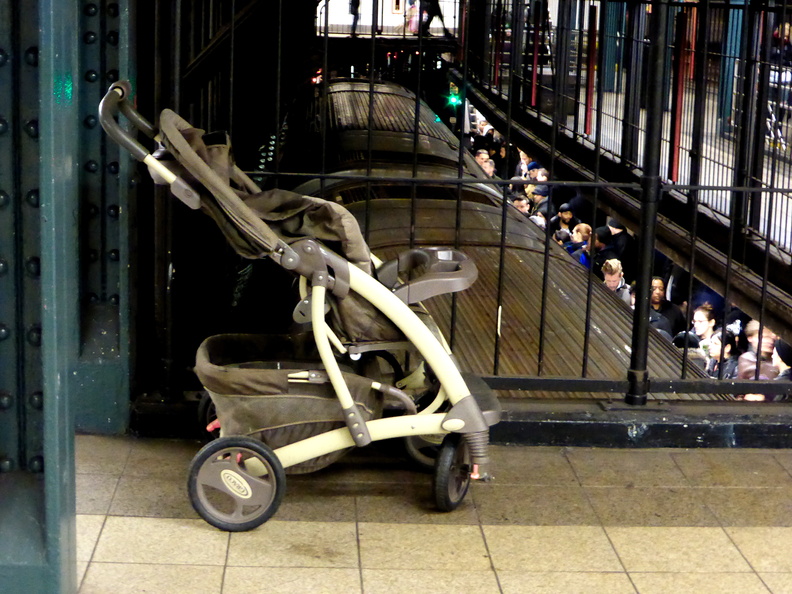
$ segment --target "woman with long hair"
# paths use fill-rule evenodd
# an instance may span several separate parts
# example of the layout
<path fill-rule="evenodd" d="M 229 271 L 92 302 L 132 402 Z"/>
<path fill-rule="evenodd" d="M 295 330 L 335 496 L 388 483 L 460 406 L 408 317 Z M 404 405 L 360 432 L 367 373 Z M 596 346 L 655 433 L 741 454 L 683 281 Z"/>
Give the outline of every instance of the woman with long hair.
<path fill-rule="evenodd" d="M 737 378 L 738 370 L 738 360 L 740 353 L 735 335 L 732 331 L 727 329 L 725 336 L 725 343 L 721 342 L 722 332 L 715 332 L 709 339 L 708 357 L 706 371 L 710 377 L 718 378 L 722 372 L 721 379 L 733 379 Z"/>

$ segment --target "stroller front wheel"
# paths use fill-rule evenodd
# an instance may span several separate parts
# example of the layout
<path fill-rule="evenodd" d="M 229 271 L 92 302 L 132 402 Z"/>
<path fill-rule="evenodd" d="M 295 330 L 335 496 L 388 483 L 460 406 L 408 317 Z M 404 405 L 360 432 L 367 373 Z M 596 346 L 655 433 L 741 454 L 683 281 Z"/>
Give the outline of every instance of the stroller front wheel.
<path fill-rule="evenodd" d="M 463 500 L 469 488 L 472 463 L 467 441 L 459 434 L 451 433 L 444 438 L 436 461 L 433 485 L 433 491 L 436 505 L 439 510 L 447 512 L 455 510 Z"/>
<path fill-rule="evenodd" d="M 285 470 L 272 449 L 261 442 L 248 437 L 224 437 L 208 443 L 196 455 L 191 464 L 188 482 L 188 490 L 191 503 L 198 514 L 211 525 L 226 531 L 246 531 L 257 527 L 266 521 L 277 511 L 285 492 Z"/>

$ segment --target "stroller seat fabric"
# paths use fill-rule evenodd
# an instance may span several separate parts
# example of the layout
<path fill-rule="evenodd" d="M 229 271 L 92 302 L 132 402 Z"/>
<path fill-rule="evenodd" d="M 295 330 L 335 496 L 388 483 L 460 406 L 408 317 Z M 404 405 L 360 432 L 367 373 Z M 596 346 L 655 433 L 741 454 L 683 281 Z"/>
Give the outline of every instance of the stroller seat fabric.
<path fill-rule="evenodd" d="M 329 382 L 290 381 L 289 376 L 301 371 L 322 372 L 322 364 L 314 350 L 311 336 L 307 334 L 289 335 L 251 335 L 230 334 L 212 336 L 205 340 L 198 350 L 195 370 L 204 387 L 209 391 L 221 424 L 223 435 L 242 435 L 259 439 L 274 449 L 343 426 L 343 414 Z M 365 420 L 381 417 L 383 405 L 381 394 L 371 389 L 371 380 L 342 368 L 344 378 Z M 340 458 L 347 450 L 340 450 L 288 468 L 287 473 L 294 474 L 312 472 L 328 465 Z"/>

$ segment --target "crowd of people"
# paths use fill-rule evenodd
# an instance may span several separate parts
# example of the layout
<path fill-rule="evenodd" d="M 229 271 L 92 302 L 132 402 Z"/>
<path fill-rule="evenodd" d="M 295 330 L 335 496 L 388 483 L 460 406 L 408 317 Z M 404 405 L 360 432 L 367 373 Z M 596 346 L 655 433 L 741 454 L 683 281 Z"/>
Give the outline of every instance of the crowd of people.
<path fill-rule="evenodd" d="M 706 299 L 706 291 L 696 293 L 691 304 L 687 303 L 688 294 L 679 288 L 696 282 L 689 277 L 683 278 L 677 266 L 661 276 L 652 277 L 651 285 L 649 324 L 677 348 L 685 350 L 688 358 L 713 378 L 727 379 L 791 380 L 792 346 L 756 320 L 752 320 L 736 307 L 715 308 Z M 582 220 L 585 216 L 579 200 L 567 200 L 558 205 L 554 197 L 560 184 L 549 184 L 549 171 L 524 151 L 518 151 L 517 164 L 513 171 L 508 171 L 510 149 L 495 129 L 483 120 L 475 130 L 470 147 L 485 176 L 510 181 L 504 192 L 506 199 L 520 212 L 542 229 L 576 261 L 588 268 L 627 306 L 635 307 L 635 285 L 626 278 L 625 265 L 637 251 L 632 245 L 633 237 L 615 217 L 608 217 L 605 225 L 594 227 Z M 782 398 L 757 394 L 745 394 L 739 398 L 750 401 L 778 400 Z M 688 306 L 693 309 L 688 327 Z"/>

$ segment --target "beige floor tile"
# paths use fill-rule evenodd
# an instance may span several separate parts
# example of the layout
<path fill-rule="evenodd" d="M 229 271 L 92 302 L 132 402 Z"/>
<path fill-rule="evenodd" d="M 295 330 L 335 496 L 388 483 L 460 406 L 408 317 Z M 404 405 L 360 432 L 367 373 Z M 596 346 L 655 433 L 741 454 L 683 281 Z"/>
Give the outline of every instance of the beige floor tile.
<path fill-rule="evenodd" d="M 87 562 L 91 560 L 96 544 L 98 541 L 105 519 L 105 515 L 86 515 L 78 514 L 76 517 L 76 560 Z"/>
<path fill-rule="evenodd" d="M 76 491 L 76 510 L 78 514 L 108 514 L 119 479 L 116 475 L 108 474 L 85 474 L 79 473 L 75 475 Z"/>
<path fill-rule="evenodd" d="M 771 452 L 771 453 L 782 466 L 786 469 L 788 473 L 792 474 L 792 453 L 788 450 L 775 450 Z"/>
<path fill-rule="evenodd" d="M 770 591 L 774 594 L 792 594 L 792 573 L 760 573 L 759 575 L 762 580 Z"/>
<path fill-rule="evenodd" d="M 607 532 L 621 560 L 628 572 L 751 572 L 750 568 L 722 528 L 696 527 L 606 527 Z"/>
<path fill-rule="evenodd" d="M 492 445 L 490 449 L 490 457 L 492 461 L 492 471 L 497 485 L 517 484 L 522 485 L 562 485 L 567 486 L 578 485 L 578 480 L 562 448 L 544 447 L 500 446 Z"/>
<path fill-rule="evenodd" d="M 486 571 L 491 567 L 480 528 L 476 526 L 448 526 L 442 525 L 362 523 L 359 526 L 360 555 L 362 567 L 368 569 L 421 569 Z"/>
<path fill-rule="evenodd" d="M 434 503 L 431 486 L 410 484 L 394 489 L 392 485 L 386 485 L 379 489 L 377 494 L 364 495 L 356 497 L 358 522 L 388 522 L 406 524 L 446 524 L 469 525 L 478 524 L 478 518 L 470 491 L 455 511 L 448 513 L 438 511 Z"/>
<path fill-rule="evenodd" d="M 119 479 L 118 485 L 108 513 L 112 515 L 125 516 L 137 516 L 171 518 L 180 518 L 199 519 L 190 502 L 186 480 L 162 477 L 140 476 L 130 477 L 125 475 Z"/>
<path fill-rule="evenodd" d="M 133 442 L 127 463 L 124 470 L 124 476 L 159 476 L 186 481 L 192 459 L 204 444 L 197 440 L 151 439 L 139 439 Z"/>
<path fill-rule="evenodd" d="M 358 483 L 384 483 L 404 485 L 409 484 L 431 484 L 431 474 L 417 470 L 415 464 L 408 460 L 397 445 L 378 442 L 364 448 L 353 450 L 338 461 L 326 468 L 310 474 L 291 476 L 292 481 L 308 481 L 320 483 L 327 482 L 333 483 L 342 482 L 351 484 Z"/>
<path fill-rule="evenodd" d="M 89 564 L 87 561 L 77 561 L 76 565 L 77 585 L 78 591 L 81 585 Z"/>
<path fill-rule="evenodd" d="M 212 527 L 202 520 L 194 520 L 138 517 L 134 518 L 108 516 L 103 529 L 93 558 L 94 562 L 147 563 L 161 563 L 191 565 L 221 565 L 225 563 L 229 535 Z"/>
<path fill-rule="evenodd" d="M 792 527 L 792 490 L 784 488 L 728 488 L 718 489 L 702 489 L 709 507 L 724 526 L 773 526 Z"/>
<path fill-rule="evenodd" d="M 642 594 L 694 593 L 699 594 L 767 594 L 768 590 L 757 575 L 753 573 L 631 573 L 630 576 L 638 590 Z"/>
<path fill-rule="evenodd" d="M 667 451 L 657 451 L 569 448 L 566 454 L 582 486 L 641 487 L 679 487 L 690 485 Z"/>
<path fill-rule="evenodd" d="M 264 591 L 268 594 L 296 594 L 300 593 L 321 594 L 352 594 L 361 592 L 360 569 L 322 568 L 227 567 L 223 587 L 224 594 L 260 594 Z"/>
<path fill-rule="evenodd" d="M 792 572 L 792 532 L 792 528 L 784 527 L 730 527 L 725 529 L 728 534 L 756 572 L 774 572 L 785 573 Z"/>
<path fill-rule="evenodd" d="M 547 571 L 563 571 L 620 572 L 624 570 L 602 528 L 598 526 L 483 526 L 485 537 L 496 571 L 509 570 L 542 572 Z"/>
<path fill-rule="evenodd" d="M 556 525 L 595 525 L 599 523 L 583 489 L 577 486 L 503 486 L 499 485 L 484 485 L 474 490 L 474 499 L 482 524 L 507 524 L 551 526 Z"/>
<path fill-rule="evenodd" d="M 120 563 L 99 563 L 95 562 L 90 565 L 79 594 L 165 594 L 194 594 L 199 592 L 203 594 L 220 594 L 223 577 L 223 568 L 215 566 L 144 564 Z"/>
<path fill-rule="evenodd" d="M 720 486 L 737 487 L 775 487 L 792 486 L 792 478 L 789 474 L 773 455 L 768 453 L 726 450 L 696 450 L 671 454 L 693 486 L 712 487 Z"/>
<path fill-rule="evenodd" d="M 631 489 L 621 488 L 591 487 L 585 489 L 602 525 L 611 526 L 712 526 L 719 526 L 718 520 L 707 507 L 706 493 L 699 489 L 681 487 L 677 488 L 637 488 Z"/>
<path fill-rule="evenodd" d="M 533 594 L 537 593 L 558 594 L 635 594 L 635 590 L 627 574 L 617 572 L 607 573 L 585 572 L 540 572 L 498 571 L 498 577 L 503 594 Z"/>
<path fill-rule="evenodd" d="M 339 489 L 340 484 L 332 483 L 326 483 L 290 482 L 287 476 L 287 492 L 274 518 L 278 520 L 288 520 L 322 522 L 355 522 L 355 493 L 345 493 L 345 489 Z"/>
<path fill-rule="evenodd" d="M 466 594 L 496 594 L 500 592 L 495 574 L 492 570 L 475 572 L 455 570 L 451 571 L 427 570 L 414 570 L 404 569 L 400 570 L 371 569 L 363 571 L 363 594 L 413 594 L 417 592 L 424 594 L 444 594 L 464 592 Z"/>
<path fill-rule="evenodd" d="M 230 540 L 228 562 L 228 566 L 311 567 L 324 567 L 355 568 L 359 567 L 355 524 L 346 522 L 311 522 L 271 520 L 249 532 L 232 533 Z"/>
<path fill-rule="evenodd" d="M 119 436 L 109 436 L 77 435 L 75 439 L 75 461 L 77 473 L 96 474 L 109 474 L 120 475 L 123 471 L 130 453 L 134 438 Z"/>

